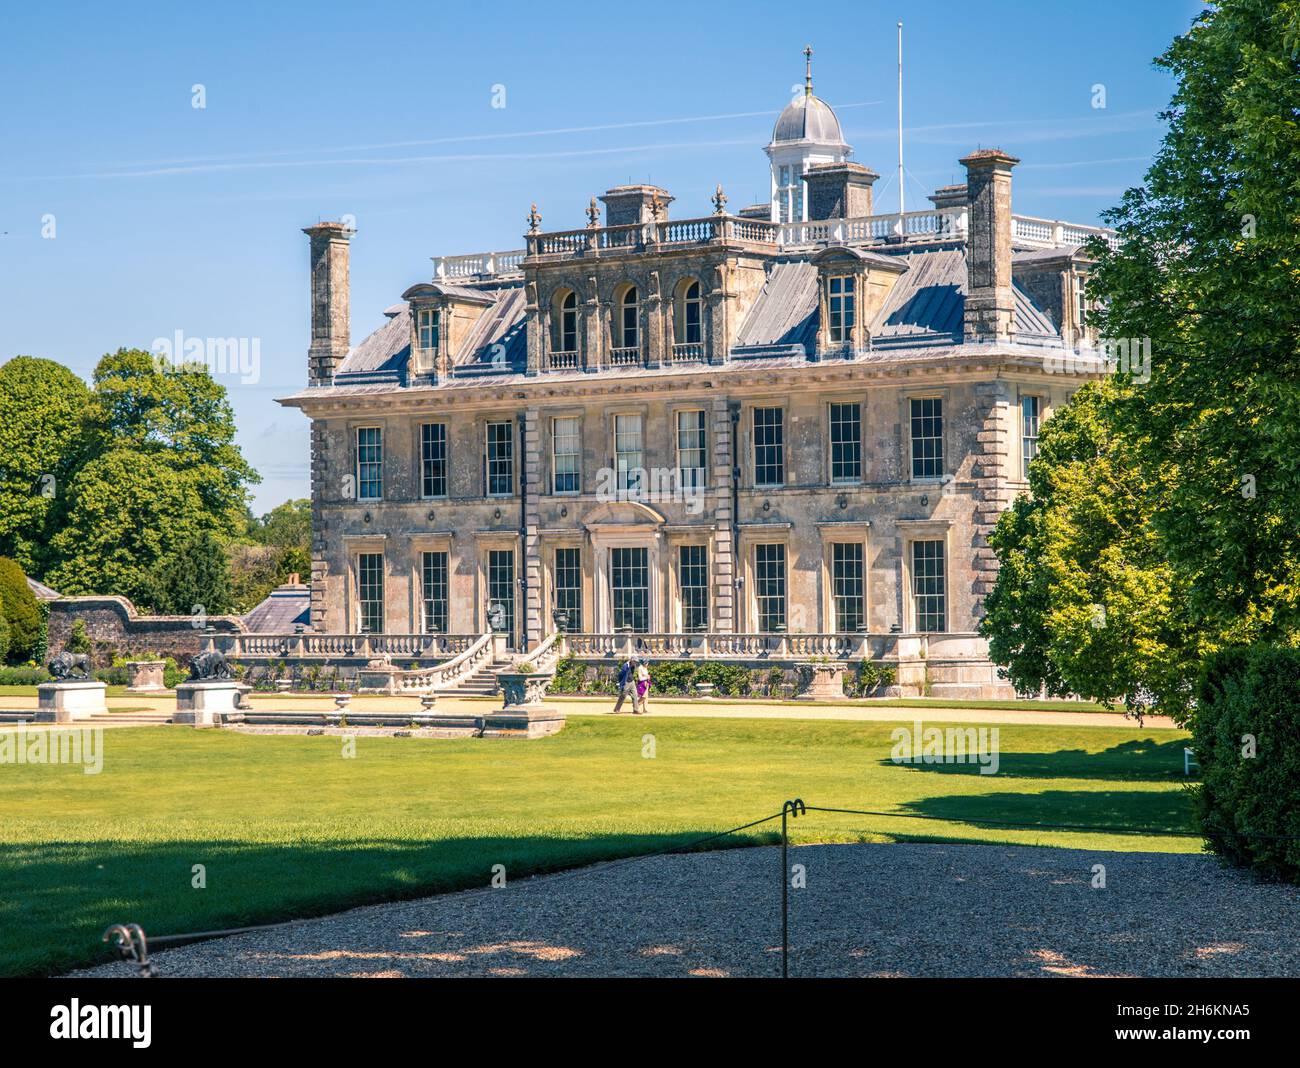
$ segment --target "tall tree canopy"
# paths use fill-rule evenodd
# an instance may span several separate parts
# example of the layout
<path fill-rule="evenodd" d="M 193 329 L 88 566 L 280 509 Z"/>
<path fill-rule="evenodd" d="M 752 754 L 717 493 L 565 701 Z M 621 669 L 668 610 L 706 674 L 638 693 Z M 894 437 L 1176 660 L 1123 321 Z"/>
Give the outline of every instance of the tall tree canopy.
<path fill-rule="evenodd" d="M 41 574 L 50 564 L 48 543 L 60 524 L 66 484 L 85 456 L 92 401 L 90 390 L 77 375 L 54 361 L 20 355 L 0 366 L 0 555 L 10 556 L 28 573 Z"/>
<path fill-rule="evenodd" d="M 1029 468 L 1034 501 L 1022 500 L 1002 518 L 993 541 L 1003 567 L 984 622 L 995 656 L 1019 687 L 1126 699 L 1185 713 L 1197 664 L 1206 652 L 1225 644 L 1256 639 L 1300 641 L 1300 317 L 1300 0 L 1226 0 L 1206 12 L 1156 62 L 1177 78 L 1164 140 L 1144 183 L 1103 216 L 1123 239 L 1114 252 L 1098 243 L 1090 293 L 1100 304 L 1092 319 L 1103 339 L 1150 339 L 1151 373 L 1083 390 L 1046 425 L 1043 453 Z"/>
<path fill-rule="evenodd" d="M 171 368 L 146 351 L 122 349 L 101 359 L 93 375 L 96 404 L 96 430 L 101 448 L 128 449 L 164 459 L 173 468 L 193 476 L 205 510 L 217 525 L 233 533 L 241 525 L 246 507 L 245 487 L 260 480 L 234 443 L 235 432 L 234 417 L 225 390 L 205 369 Z"/>
<path fill-rule="evenodd" d="M 90 389 L 69 370 L 49 361 L 19 357 L 0 367 L 0 550 L 64 593 L 117 593 L 132 598 L 141 608 L 188 612 L 195 603 L 211 612 L 227 611 L 231 600 L 224 545 L 245 535 L 248 486 L 260 480 L 235 445 L 234 416 L 223 386 L 204 369 L 169 367 L 145 351 L 121 349 L 98 362 Z"/>

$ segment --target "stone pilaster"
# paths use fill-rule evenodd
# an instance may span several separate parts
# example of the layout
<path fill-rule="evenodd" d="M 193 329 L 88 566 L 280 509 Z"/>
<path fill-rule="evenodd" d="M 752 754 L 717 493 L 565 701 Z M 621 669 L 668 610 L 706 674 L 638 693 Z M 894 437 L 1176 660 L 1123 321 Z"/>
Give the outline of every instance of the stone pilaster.
<path fill-rule="evenodd" d="M 973 521 L 972 586 L 976 616 L 982 615 L 983 600 L 991 590 L 997 576 L 998 562 L 988 540 L 1000 516 L 1012 503 L 1013 493 L 1010 484 L 1012 456 L 1011 444 L 1014 431 L 1014 411 L 1011 388 L 1005 382 L 995 381 L 975 385 L 976 411 L 981 421 L 972 460 L 974 511 Z"/>
<path fill-rule="evenodd" d="M 735 461 L 734 431 L 729 404 L 725 398 L 714 398 L 711 407 L 711 431 L 713 455 L 710 476 L 714 506 L 713 513 L 714 531 L 711 573 L 714 629 L 725 634 L 736 630 L 735 592 L 735 548 L 733 542 L 733 513 L 732 490 Z"/>
<path fill-rule="evenodd" d="M 523 644 L 525 648 L 540 639 L 545 628 L 543 624 L 541 539 L 540 534 L 540 497 L 541 469 L 539 413 L 535 407 L 523 411 L 523 431 L 524 447 L 522 492 L 524 499 L 523 569 L 526 578 L 525 629 Z"/>
<path fill-rule="evenodd" d="M 333 621 L 328 618 L 327 582 L 329 578 L 327 514 L 327 481 L 329 468 L 327 423 L 320 419 L 312 419 L 310 433 L 311 527 L 310 627 L 319 631 L 330 630 Z M 332 629 L 344 629 L 339 625 Z"/>

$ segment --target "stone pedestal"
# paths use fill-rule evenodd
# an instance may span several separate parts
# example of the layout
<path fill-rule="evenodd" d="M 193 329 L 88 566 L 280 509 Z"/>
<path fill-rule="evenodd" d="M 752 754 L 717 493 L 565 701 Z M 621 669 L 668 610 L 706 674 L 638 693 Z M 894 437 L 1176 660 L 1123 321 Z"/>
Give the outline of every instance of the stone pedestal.
<path fill-rule="evenodd" d="M 173 723 L 203 727 L 219 726 L 227 716 L 243 708 L 243 695 L 249 690 L 248 686 L 233 680 L 213 679 L 183 682 L 176 687 L 177 709 Z"/>
<path fill-rule="evenodd" d="M 387 660 L 376 659 L 370 661 L 359 672 L 358 690 L 363 693 L 393 695 L 402 693 L 401 680 L 405 672 Z"/>
<path fill-rule="evenodd" d="M 543 704 L 546 691 L 555 676 L 550 672 L 499 672 L 497 677 L 504 696 L 503 709 L 482 717 L 485 732 L 491 729 L 524 731 L 530 739 L 556 733 L 565 725 L 565 717 L 557 708 Z"/>
<path fill-rule="evenodd" d="M 126 664 L 127 676 L 127 694 L 153 694 L 164 692 L 166 688 L 164 681 L 165 662 L 160 660 L 154 661 L 131 661 Z"/>
<path fill-rule="evenodd" d="M 104 682 L 91 679 L 65 679 L 38 684 L 38 720 L 66 723 L 86 719 L 95 714 L 107 712 L 105 697 L 107 686 Z"/>
<path fill-rule="evenodd" d="M 846 663 L 842 661 L 824 661 L 822 662 L 803 662 L 796 666 L 810 672 L 811 678 L 807 690 L 797 696 L 797 700 L 824 701 L 843 701 L 845 696 L 843 689 L 843 677 Z"/>

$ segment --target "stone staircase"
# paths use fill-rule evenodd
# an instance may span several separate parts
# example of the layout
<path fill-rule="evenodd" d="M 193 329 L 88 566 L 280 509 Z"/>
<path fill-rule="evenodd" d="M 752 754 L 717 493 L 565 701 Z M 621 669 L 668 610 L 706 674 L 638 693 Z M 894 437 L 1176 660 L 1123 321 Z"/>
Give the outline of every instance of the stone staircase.
<path fill-rule="evenodd" d="M 466 697 L 471 696 L 496 696 L 500 691 L 496 672 L 506 670 L 514 662 L 510 659 L 496 659 L 485 664 L 472 674 L 460 680 L 453 686 L 435 691 L 440 696 Z"/>

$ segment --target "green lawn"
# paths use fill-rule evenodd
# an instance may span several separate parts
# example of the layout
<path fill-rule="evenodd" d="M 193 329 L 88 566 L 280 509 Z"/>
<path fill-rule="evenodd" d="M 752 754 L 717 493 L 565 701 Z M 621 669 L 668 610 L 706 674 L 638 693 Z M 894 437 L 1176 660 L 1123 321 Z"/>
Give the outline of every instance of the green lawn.
<path fill-rule="evenodd" d="M 847 841 L 923 837 L 1129 850 L 1199 851 L 1198 839 L 995 829 L 962 822 L 977 819 L 1187 830 L 1192 826 L 1182 772 L 1183 733 L 1097 727 L 1001 726 L 1001 774 L 984 776 L 973 766 L 898 767 L 889 760 L 891 723 L 691 719 L 578 719 L 553 738 L 538 741 L 357 738 L 355 758 L 343 759 L 340 737 L 258 736 L 163 727 L 104 731 L 103 771 L 89 776 L 78 766 L 0 764 L 0 974 L 47 972 L 103 957 L 99 934 L 112 921 L 135 921 L 154 935 L 248 924 L 336 910 L 344 906 L 487 883 L 492 865 L 505 864 L 510 877 L 661 848 L 779 811 L 783 798 L 800 796 L 809 804 L 910 812 L 943 818 L 940 822 L 811 813 L 792 824 L 798 841 Z M 773 840 L 772 832 L 762 829 L 728 840 L 740 845 Z M 190 888 L 194 864 L 206 865 L 207 889 Z M 654 737 L 655 758 L 642 756 L 646 734 Z"/>

